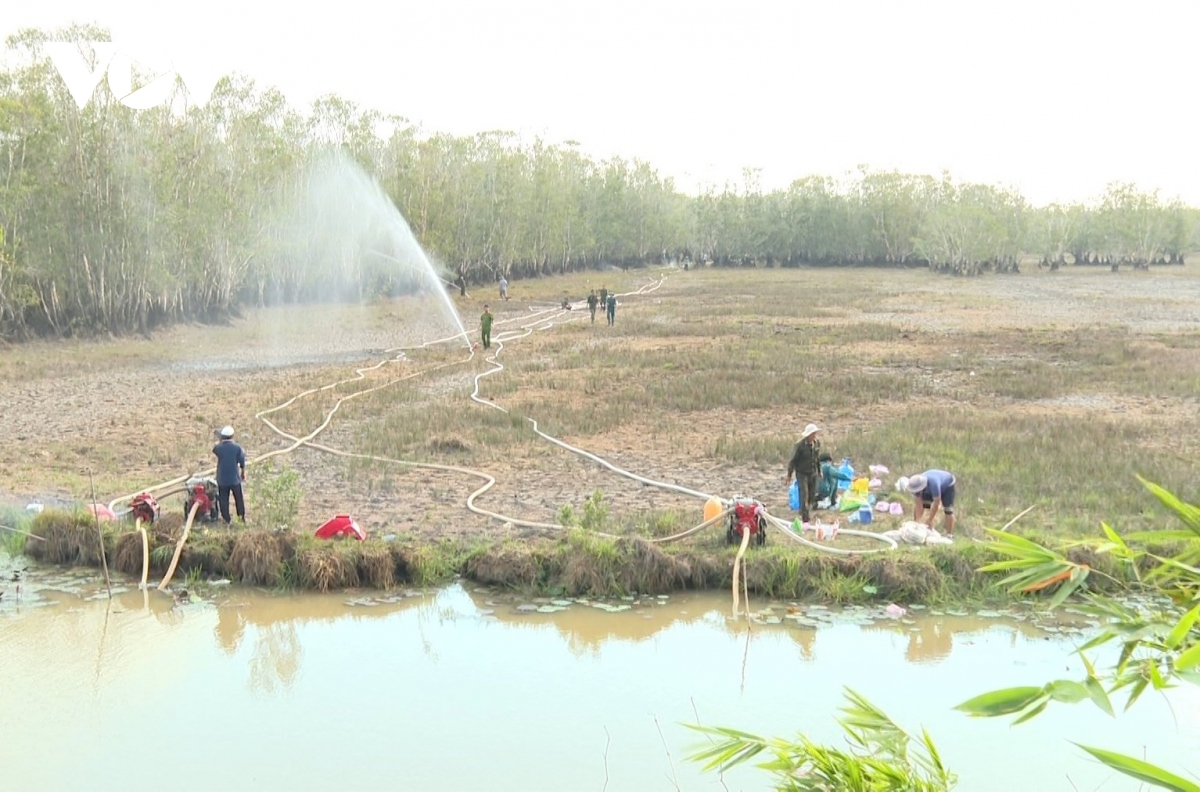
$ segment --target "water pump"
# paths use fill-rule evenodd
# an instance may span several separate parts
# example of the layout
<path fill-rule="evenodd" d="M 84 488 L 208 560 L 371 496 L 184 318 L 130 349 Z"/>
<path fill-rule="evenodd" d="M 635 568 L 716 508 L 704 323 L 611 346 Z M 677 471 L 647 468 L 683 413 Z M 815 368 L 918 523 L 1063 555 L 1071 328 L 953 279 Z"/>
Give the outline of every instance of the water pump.
<path fill-rule="evenodd" d="M 190 514 L 194 505 L 199 504 L 195 518 L 202 522 L 214 522 L 219 518 L 218 503 L 218 486 L 215 479 L 197 476 L 186 480 L 186 496 L 184 508 L 184 516 Z"/>

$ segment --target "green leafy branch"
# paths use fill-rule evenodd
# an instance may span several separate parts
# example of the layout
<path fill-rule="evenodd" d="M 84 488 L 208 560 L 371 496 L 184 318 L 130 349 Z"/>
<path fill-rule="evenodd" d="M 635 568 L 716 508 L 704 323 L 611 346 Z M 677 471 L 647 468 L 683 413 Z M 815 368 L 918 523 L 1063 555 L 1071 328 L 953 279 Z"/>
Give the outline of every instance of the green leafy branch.
<path fill-rule="evenodd" d="M 1127 711 L 1147 689 L 1162 690 L 1175 687 L 1178 680 L 1200 685 L 1200 508 L 1182 501 L 1168 491 L 1139 477 L 1140 481 L 1183 526 L 1179 529 L 1136 533 L 1123 538 L 1107 524 L 1102 524 L 1104 538 L 1089 543 L 1096 552 L 1110 554 L 1129 566 L 1143 595 L 1158 594 L 1162 607 L 1151 607 L 1146 600 L 1125 603 L 1103 595 L 1087 594 L 1081 610 L 1103 621 L 1100 633 L 1077 649 L 1088 673 L 1084 681 L 1056 680 L 1042 686 L 1017 687 L 985 693 L 961 704 L 956 708 L 976 717 L 1016 716 L 1014 724 L 1025 722 L 1043 712 L 1051 702 L 1074 703 L 1089 700 L 1111 717 L 1114 713 L 1109 694 L 1128 688 Z M 1009 572 L 999 583 L 1015 593 L 1034 593 L 1058 586 L 1047 606 L 1052 609 L 1062 604 L 1071 594 L 1082 589 L 1093 570 L 1035 542 L 1003 532 L 991 531 L 990 548 L 1006 559 L 981 567 L 981 571 Z M 1135 758 L 1084 746 L 1079 746 L 1108 766 L 1142 781 L 1168 789 L 1200 792 L 1200 786 Z M 1099 675 L 1087 654 L 1095 648 L 1115 642 L 1121 644 L 1117 661 Z M 1163 543 L 1174 551 L 1169 553 L 1136 546 L 1130 543 Z"/>
<path fill-rule="evenodd" d="M 738 730 L 692 725 L 688 727 L 717 739 L 710 746 L 690 757 L 691 761 L 702 762 L 704 771 L 726 770 L 749 761 L 766 751 L 772 758 L 757 765 L 777 777 L 778 789 L 799 792 L 822 792 L 833 789 L 849 792 L 882 792 L 896 790 L 911 792 L 944 792 L 954 788 L 958 778 L 946 768 L 932 739 L 923 728 L 918 737 L 905 731 L 856 691 L 845 689 L 846 704 L 838 721 L 846 735 L 850 748 L 846 750 L 818 745 L 802 734 L 794 742 L 777 738 L 765 738 Z"/>

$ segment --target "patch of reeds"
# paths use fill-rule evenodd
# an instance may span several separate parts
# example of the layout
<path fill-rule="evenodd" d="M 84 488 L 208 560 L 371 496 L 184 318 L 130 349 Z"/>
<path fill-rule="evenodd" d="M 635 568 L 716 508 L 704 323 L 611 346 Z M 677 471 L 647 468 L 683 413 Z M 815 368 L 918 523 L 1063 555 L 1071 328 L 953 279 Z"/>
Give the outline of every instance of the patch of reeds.
<path fill-rule="evenodd" d="M 202 530 L 198 535 L 194 532 L 184 547 L 180 562 L 180 568 L 186 572 L 198 570 L 206 576 L 220 578 L 231 576 L 230 563 L 233 558 L 238 539 L 242 535 L 229 530 Z M 260 581 L 260 585 L 279 585 L 277 576 L 270 579 L 265 578 Z"/>
<path fill-rule="evenodd" d="M 359 587 L 364 582 L 360 570 L 360 561 L 363 554 L 362 543 L 354 540 L 320 540 L 305 538 L 298 543 L 291 563 L 296 584 L 301 588 L 313 589 L 323 592 L 338 589 Z"/>
<path fill-rule="evenodd" d="M 420 586 L 432 585 L 445 582 L 461 571 L 473 553 L 463 546 L 455 543 L 447 542 L 430 542 L 412 545 L 400 545 L 394 551 L 399 557 L 398 567 L 410 583 Z"/>
<path fill-rule="evenodd" d="M 483 584 L 505 587 L 525 591 L 533 591 L 544 587 L 546 571 L 545 553 L 540 551 L 540 546 L 532 548 L 529 544 L 501 543 L 483 550 L 469 557 L 464 566 L 464 575 L 470 579 Z"/>
<path fill-rule="evenodd" d="M 388 546 L 384 543 L 376 541 L 369 541 L 364 543 L 358 556 L 358 567 L 359 577 L 363 585 L 368 587 L 385 590 L 390 589 L 396 584 L 396 562 Z"/>
<path fill-rule="evenodd" d="M 29 524 L 29 532 L 41 537 L 45 541 L 31 541 L 26 544 L 25 551 L 36 560 L 56 564 L 87 566 L 101 566 L 101 534 L 104 541 L 105 553 L 111 555 L 115 549 L 116 528 L 113 522 L 101 522 L 99 533 L 96 520 L 89 514 L 47 509 L 33 518 Z"/>
<path fill-rule="evenodd" d="M 280 586 L 283 582 L 286 574 L 285 563 L 292 556 L 295 543 L 295 535 L 285 532 L 274 532 L 259 530 L 247 530 L 236 535 L 224 568 L 233 580 L 249 585 Z"/>
<path fill-rule="evenodd" d="M 140 532 L 134 531 L 120 534 L 116 540 L 114 553 L 110 560 L 113 568 L 117 571 L 131 576 L 140 577 L 143 565 L 143 546 Z"/>

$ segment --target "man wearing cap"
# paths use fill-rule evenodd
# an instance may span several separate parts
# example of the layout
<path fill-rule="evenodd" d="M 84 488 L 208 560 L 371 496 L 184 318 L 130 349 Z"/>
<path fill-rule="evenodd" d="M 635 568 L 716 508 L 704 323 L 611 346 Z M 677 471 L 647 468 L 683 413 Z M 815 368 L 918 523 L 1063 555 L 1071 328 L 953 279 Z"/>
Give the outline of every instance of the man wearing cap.
<path fill-rule="evenodd" d="M 818 489 L 820 445 L 817 435 L 820 430 L 816 425 L 810 423 L 805 428 L 799 441 L 795 444 L 785 478 L 785 486 L 790 486 L 794 473 L 798 486 L 800 499 L 801 521 L 810 522 L 810 510 L 816 506 Z"/>
<path fill-rule="evenodd" d="M 956 478 L 949 472 L 938 469 L 931 469 L 908 478 L 906 486 L 907 491 L 915 496 L 914 519 L 932 528 L 940 505 L 945 515 L 945 535 L 953 537 L 955 523 L 954 508 Z M 927 510 L 927 518 L 923 519 Z"/>
<path fill-rule="evenodd" d="M 242 447 L 233 441 L 234 429 L 230 426 L 225 426 L 219 433 L 220 441 L 213 447 L 213 454 L 218 458 L 216 477 L 218 488 L 218 503 L 221 517 L 226 524 L 230 524 L 229 497 L 233 495 L 237 514 L 241 522 L 245 522 L 245 510 L 242 484 L 245 480 L 245 456 Z"/>

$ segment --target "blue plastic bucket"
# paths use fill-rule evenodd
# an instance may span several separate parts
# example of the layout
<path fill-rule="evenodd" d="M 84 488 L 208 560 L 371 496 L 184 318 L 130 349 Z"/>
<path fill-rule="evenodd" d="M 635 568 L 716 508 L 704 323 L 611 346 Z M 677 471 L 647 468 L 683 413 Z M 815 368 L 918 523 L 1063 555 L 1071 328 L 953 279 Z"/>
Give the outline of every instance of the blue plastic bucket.
<path fill-rule="evenodd" d="M 873 519 L 873 509 L 868 505 L 863 505 L 858 512 L 859 519 L 858 521 L 863 524 L 871 523 Z"/>

